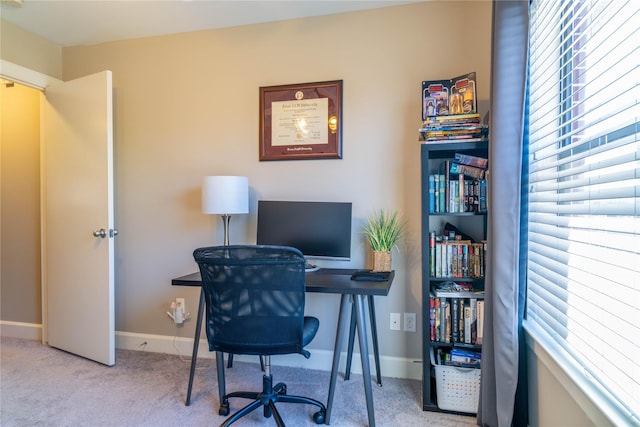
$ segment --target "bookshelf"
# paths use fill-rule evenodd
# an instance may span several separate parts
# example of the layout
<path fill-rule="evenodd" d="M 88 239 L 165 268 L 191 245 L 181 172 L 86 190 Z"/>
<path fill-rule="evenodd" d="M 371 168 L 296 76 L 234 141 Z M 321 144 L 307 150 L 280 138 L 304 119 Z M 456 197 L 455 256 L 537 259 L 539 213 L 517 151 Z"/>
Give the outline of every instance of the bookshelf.
<path fill-rule="evenodd" d="M 478 329 L 477 314 L 484 304 L 484 258 L 486 254 L 487 215 L 486 208 L 470 207 L 458 202 L 434 203 L 434 187 L 429 181 L 435 175 L 443 175 L 446 166 L 450 166 L 456 154 L 463 154 L 488 159 L 488 141 L 478 142 L 421 143 L 422 264 L 423 376 L 422 380 L 423 410 L 467 414 L 476 412 L 467 405 L 461 405 L 459 411 L 454 401 L 453 408 L 444 404 L 442 396 L 439 403 L 437 389 L 438 373 L 434 362 L 441 362 L 443 355 L 453 354 L 481 354 L 482 328 Z M 455 180 L 459 186 L 469 187 L 470 193 L 479 180 L 468 176 L 462 182 L 458 174 L 449 174 L 448 184 Z M 441 322 L 432 321 L 432 297 L 439 302 L 449 304 L 449 310 L 440 309 L 437 313 Z M 454 329 L 452 310 L 454 303 L 463 321 Z M 447 236 L 452 228 L 460 237 L 447 242 L 443 237 L 436 243 L 436 236 Z M 453 281 L 458 289 L 452 291 L 444 290 Z M 442 251 L 449 251 L 448 258 L 443 258 Z M 450 191 L 460 191 L 452 186 Z M 435 246 L 440 246 L 438 255 Z M 441 268 L 436 268 L 436 259 Z M 445 311 L 449 313 L 449 317 L 444 316 Z M 468 316 L 465 325 L 464 314 Z M 471 202 L 479 203 L 477 198 Z M 448 191 L 445 196 L 451 197 Z"/>

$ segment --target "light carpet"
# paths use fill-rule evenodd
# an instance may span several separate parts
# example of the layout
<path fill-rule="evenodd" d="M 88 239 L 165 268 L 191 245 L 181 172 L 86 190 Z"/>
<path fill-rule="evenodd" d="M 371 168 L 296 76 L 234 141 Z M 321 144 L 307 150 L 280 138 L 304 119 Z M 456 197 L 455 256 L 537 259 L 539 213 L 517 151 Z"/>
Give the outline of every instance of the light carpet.
<path fill-rule="evenodd" d="M 117 349 L 115 366 L 108 367 L 33 341 L 3 337 L 0 342 L 0 424 L 4 427 L 41 426 L 119 426 L 219 426 L 226 418 L 218 415 L 218 400 L 215 364 L 214 359 L 199 359 L 190 407 L 184 405 L 190 365 L 189 361 L 174 355 Z M 383 427 L 411 427 L 415 426 L 460 427 L 476 426 L 476 418 L 443 413 L 425 412 L 421 410 L 421 385 L 419 381 L 383 377 L 383 387 L 373 384 L 376 425 Z M 341 373 L 338 378 L 330 424 L 339 427 L 366 426 L 368 421 L 361 375 L 352 375 L 350 381 L 344 381 Z M 286 382 L 288 394 L 308 396 L 326 403 L 330 373 L 325 371 L 272 366 L 273 382 Z M 262 375 L 257 359 L 255 363 L 234 362 L 233 368 L 226 370 L 227 392 L 239 390 L 261 390 Z M 309 405 L 278 403 L 278 409 L 288 427 L 315 426 L 312 417 L 316 407 Z M 265 419 L 260 408 L 232 425 L 239 426 L 275 426 L 273 418 Z M 231 413 L 248 403 L 246 399 L 232 399 Z"/>

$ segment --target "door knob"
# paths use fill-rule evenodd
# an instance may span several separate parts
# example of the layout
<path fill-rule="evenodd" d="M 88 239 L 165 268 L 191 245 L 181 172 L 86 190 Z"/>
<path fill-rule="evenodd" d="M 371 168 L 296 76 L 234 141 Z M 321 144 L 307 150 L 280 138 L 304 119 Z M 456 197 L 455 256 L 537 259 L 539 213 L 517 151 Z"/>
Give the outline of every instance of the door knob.
<path fill-rule="evenodd" d="M 106 238 L 107 236 L 107 231 L 103 228 L 100 229 L 93 232 L 93 236 L 97 237 Z M 118 234 L 118 231 L 115 229 L 110 229 L 108 233 L 110 238 L 111 236 L 112 238 Z"/>

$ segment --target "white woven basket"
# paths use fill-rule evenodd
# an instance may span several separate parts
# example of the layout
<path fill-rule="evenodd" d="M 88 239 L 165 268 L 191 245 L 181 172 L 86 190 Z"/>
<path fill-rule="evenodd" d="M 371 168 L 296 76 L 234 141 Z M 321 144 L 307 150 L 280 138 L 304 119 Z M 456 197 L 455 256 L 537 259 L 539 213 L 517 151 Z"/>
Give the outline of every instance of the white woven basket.
<path fill-rule="evenodd" d="M 469 368 L 462 368 L 453 366 L 441 365 L 435 365 L 436 381 L 437 404 L 440 409 L 447 410 L 470 413 L 477 413 L 479 398 L 480 387 L 481 369 Z"/>

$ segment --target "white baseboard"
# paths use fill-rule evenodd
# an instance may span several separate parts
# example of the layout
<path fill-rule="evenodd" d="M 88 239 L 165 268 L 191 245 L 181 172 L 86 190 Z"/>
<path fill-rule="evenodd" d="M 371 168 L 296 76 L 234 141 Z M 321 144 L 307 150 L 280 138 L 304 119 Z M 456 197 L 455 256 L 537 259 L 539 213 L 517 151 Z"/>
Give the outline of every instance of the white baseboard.
<path fill-rule="evenodd" d="M 139 351 L 144 351 L 177 355 L 189 360 L 191 356 L 194 339 L 161 335 L 145 334 L 116 331 L 116 348 Z M 300 355 L 294 355 L 272 356 L 271 363 L 276 366 L 301 367 L 311 369 L 330 371 L 334 352 L 326 350 L 310 349 L 311 357 L 307 359 Z M 422 376 L 422 361 L 397 357 L 381 356 L 380 360 L 382 377 L 387 377 L 420 380 Z M 0 336 L 18 338 L 38 341 L 42 341 L 42 325 L 29 323 L 9 321 L 0 321 Z M 201 339 L 199 345 L 198 358 L 214 358 L 215 353 L 208 350 L 207 340 Z M 353 353 L 352 373 L 357 374 L 362 373 L 359 353 Z M 236 355 L 235 360 L 253 363 L 258 363 L 257 358 L 252 356 Z M 346 351 L 342 351 L 340 365 L 342 373 L 346 365 Z M 372 353 L 369 358 L 372 375 L 375 375 L 375 366 Z"/>
<path fill-rule="evenodd" d="M 116 332 L 116 348 L 139 351 L 145 351 L 177 355 L 190 360 L 193 347 L 193 339 L 180 337 L 123 332 Z M 271 356 L 271 364 L 276 366 L 301 367 L 311 369 L 330 371 L 333 358 L 333 351 L 310 349 L 311 357 L 307 359 L 300 355 Z M 380 368 L 382 376 L 386 377 L 421 380 L 422 376 L 422 361 L 396 357 L 380 356 Z M 208 350 L 208 342 L 201 338 L 198 350 L 198 358 L 214 358 L 215 353 Z M 351 372 L 355 374 L 361 374 L 362 372 L 359 353 L 354 353 Z M 259 360 L 254 356 L 236 355 L 233 360 L 255 363 Z M 342 351 L 341 356 L 340 366 L 343 373 L 346 365 L 346 351 Z M 373 355 L 370 355 L 370 363 L 372 374 L 375 377 L 375 367 Z"/>
<path fill-rule="evenodd" d="M 30 340 L 41 341 L 42 339 L 42 325 L 30 323 L 0 320 L 0 336 L 5 337 L 18 338 Z"/>

